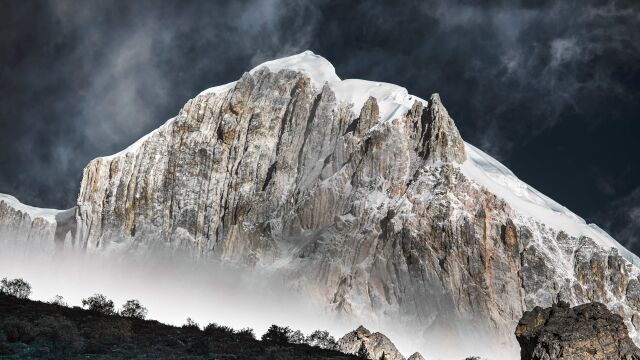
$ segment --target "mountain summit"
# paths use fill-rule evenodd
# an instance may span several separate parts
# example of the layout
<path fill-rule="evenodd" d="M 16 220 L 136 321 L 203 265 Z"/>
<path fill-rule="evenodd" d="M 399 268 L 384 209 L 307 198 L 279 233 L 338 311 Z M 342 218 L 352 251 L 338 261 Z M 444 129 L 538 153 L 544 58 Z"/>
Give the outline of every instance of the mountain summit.
<path fill-rule="evenodd" d="M 513 330 L 524 311 L 561 300 L 574 304 L 599 300 L 624 318 L 635 340 L 638 334 L 631 322 L 640 309 L 637 258 L 602 231 L 516 178 L 511 171 L 478 149 L 464 142 L 437 93 L 424 101 L 396 85 L 360 80 L 340 80 L 330 62 L 309 51 L 257 66 L 235 82 L 206 90 L 184 105 L 178 115 L 122 152 L 90 161 L 83 173 L 73 225 L 61 228 L 53 217 L 42 220 L 0 199 L 0 222 L 4 234 L 37 230 L 46 243 L 98 253 L 118 251 L 143 252 L 152 247 L 185 251 L 196 257 L 217 259 L 254 268 L 283 271 L 286 282 L 308 295 L 311 302 L 351 320 L 374 325 L 394 338 L 405 336 L 420 345 L 422 353 L 461 357 L 468 354 L 518 356 Z"/>

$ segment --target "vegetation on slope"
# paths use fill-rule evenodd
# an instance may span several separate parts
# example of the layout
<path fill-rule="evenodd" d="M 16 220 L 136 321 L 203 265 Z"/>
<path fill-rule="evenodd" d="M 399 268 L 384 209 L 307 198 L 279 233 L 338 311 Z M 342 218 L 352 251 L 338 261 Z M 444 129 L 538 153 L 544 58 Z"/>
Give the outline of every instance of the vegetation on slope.
<path fill-rule="evenodd" d="M 65 306 L 63 298 L 57 297 L 49 303 L 28 300 L 29 292 L 22 291 L 16 292 L 5 286 L 0 286 L 0 359 L 224 359 L 357 359 L 357 357 L 321 347 L 331 347 L 336 342 L 325 332 L 319 331 L 307 337 L 298 331 L 293 331 L 286 327 L 272 326 L 260 341 L 256 339 L 252 329 L 237 330 L 212 323 L 201 329 L 193 320 L 180 327 L 171 326 L 152 320 L 145 320 L 146 309 L 135 300 L 127 302 L 121 311 L 116 312 L 111 301 L 98 294 L 83 300 L 87 309 Z"/>

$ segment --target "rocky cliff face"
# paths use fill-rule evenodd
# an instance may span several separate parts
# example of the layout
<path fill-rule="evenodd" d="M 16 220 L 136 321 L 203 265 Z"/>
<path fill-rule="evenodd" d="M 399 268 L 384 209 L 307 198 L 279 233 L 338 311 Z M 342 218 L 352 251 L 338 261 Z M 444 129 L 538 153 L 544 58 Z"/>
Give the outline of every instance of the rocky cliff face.
<path fill-rule="evenodd" d="M 36 208 L 22 204 L 15 198 L 11 196 L 0 194 L 0 249 L 5 253 L 17 253 L 28 254 L 32 256 L 39 255 L 49 256 L 55 252 L 57 244 L 63 244 L 66 236 L 67 240 L 72 237 L 72 230 L 75 226 L 74 216 L 74 209 L 64 210 L 44 209 Z"/>
<path fill-rule="evenodd" d="M 536 307 L 532 310 L 525 312 L 516 329 L 516 335 L 521 347 L 521 360 L 546 359 L 551 360 L 560 359 L 572 360 L 599 359 L 640 359 L 640 350 L 628 336 L 627 328 L 619 315 L 611 313 L 602 303 L 590 303 L 571 308 L 568 303 L 561 302 L 549 308 Z"/>
<path fill-rule="evenodd" d="M 93 252 L 111 250 L 143 252 L 150 248 L 185 251 L 196 257 L 218 259 L 270 271 L 281 271 L 288 285 L 304 292 L 318 305 L 358 322 L 373 323 L 395 338 L 401 332 L 423 342 L 423 350 L 459 357 L 474 354 L 518 353 L 512 330 L 523 312 L 537 305 L 548 306 L 557 298 L 574 304 L 600 300 L 630 323 L 640 310 L 637 259 L 605 234 L 518 180 L 509 170 L 463 140 L 437 94 L 426 101 L 407 94 L 406 90 L 395 85 L 356 80 L 340 80 L 327 60 L 308 52 L 261 65 L 233 83 L 207 90 L 188 102 L 177 116 L 121 153 L 92 160 L 84 170 L 75 215 L 77 226 L 71 246 Z M 469 352 L 459 344 L 470 344 Z"/>

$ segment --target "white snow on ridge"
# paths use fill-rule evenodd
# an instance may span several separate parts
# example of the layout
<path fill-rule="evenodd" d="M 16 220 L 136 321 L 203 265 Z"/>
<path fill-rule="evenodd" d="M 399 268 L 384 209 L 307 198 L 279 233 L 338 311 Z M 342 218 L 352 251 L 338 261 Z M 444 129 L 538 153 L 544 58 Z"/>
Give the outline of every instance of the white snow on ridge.
<path fill-rule="evenodd" d="M 202 95 L 206 95 L 217 94 L 227 91 L 233 88 L 237 82 L 236 81 L 225 84 L 213 87 L 205 90 L 201 92 L 198 96 Z"/>
<path fill-rule="evenodd" d="M 522 215 L 530 217 L 556 230 L 561 230 L 572 236 L 586 236 L 591 238 L 600 246 L 606 249 L 612 247 L 616 248 L 623 257 L 635 265 L 640 265 L 640 259 L 619 243 L 604 231 L 594 224 L 587 224 L 585 220 L 517 178 L 509 169 L 493 158 L 475 147 L 465 142 L 465 149 L 468 159 L 460 166 L 464 174 L 497 196 L 503 199 L 516 211 Z"/>
<path fill-rule="evenodd" d="M 134 152 L 149 138 L 154 134 L 164 127 L 171 123 L 175 118 L 175 117 L 168 120 L 162 125 L 149 133 L 143 136 L 135 142 L 123 150 L 117 153 L 110 155 L 99 157 L 99 159 L 111 160 L 111 159 Z M 225 86 L 227 85 L 222 85 Z"/>
<path fill-rule="evenodd" d="M 349 79 L 341 80 L 336 73 L 332 64 L 324 58 L 308 50 L 299 54 L 266 62 L 255 67 L 249 72 L 252 74 L 264 67 L 268 68 L 271 72 L 277 72 L 286 69 L 303 73 L 309 77 L 314 87 L 319 90 L 326 84 L 333 90 L 338 100 L 344 103 L 353 105 L 352 109 L 357 115 L 366 101 L 371 96 L 376 98 L 380 112 L 380 121 L 383 122 L 391 120 L 405 113 L 418 100 L 427 106 L 427 101 L 409 94 L 405 88 L 394 84 L 356 79 Z"/>
<path fill-rule="evenodd" d="M 74 214 L 75 208 L 63 210 L 44 208 L 40 208 L 27 205 L 22 203 L 16 198 L 10 195 L 4 194 L 0 194 L 0 202 L 4 202 L 10 207 L 24 213 L 26 213 L 33 219 L 38 218 L 42 218 L 50 222 L 55 223 L 56 219 L 61 220 L 65 219 Z"/>
<path fill-rule="evenodd" d="M 248 73 L 253 74 L 261 68 L 266 67 L 272 72 L 277 72 L 281 70 L 289 70 L 301 72 L 309 77 L 314 87 L 319 90 L 327 83 L 334 92 L 338 101 L 348 104 L 352 104 L 352 109 L 357 115 L 370 95 L 376 99 L 379 107 L 380 122 L 385 122 L 401 116 L 412 107 L 415 101 L 420 101 L 426 106 L 429 102 L 416 96 L 408 94 L 407 88 L 388 83 L 354 79 L 341 80 L 337 75 L 333 66 L 328 60 L 310 51 L 306 51 L 299 54 L 266 62 L 255 67 Z M 134 152 L 153 134 L 173 120 L 173 117 L 160 127 L 147 134 L 123 150 L 114 154 L 100 157 L 107 160 Z M 206 95 L 219 94 L 232 89 L 237 82 L 236 81 L 206 89 L 197 95 Z"/>
<path fill-rule="evenodd" d="M 253 68 L 249 73 L 253 74 L 264 67 L 268 68 L 272 72 L 276 73 L 282 70 L 289 70 L 303 73 L 309 77 L 313 84 L 317 89 L 321 89 L 325 83 L 334 84 L 342 81 L 336 74 L 335 69 L 331 63 L 321 56 L 315 54 L 307 49 L 307 51 L 291 56 L 265 62 Z"/>

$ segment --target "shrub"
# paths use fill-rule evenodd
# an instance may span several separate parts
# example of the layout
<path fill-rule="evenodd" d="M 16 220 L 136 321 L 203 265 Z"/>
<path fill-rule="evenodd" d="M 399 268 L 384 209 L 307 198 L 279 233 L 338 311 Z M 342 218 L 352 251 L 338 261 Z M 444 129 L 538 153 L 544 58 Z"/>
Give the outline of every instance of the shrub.
<path fill-rule="evenodd" d="M 262 341 L 277 345 L 284 345 L 289 343 L 289 334 L 291 333 L 291 329 L 288 327 L 282 327 L 275 325 L 271 325 L 265 334 L 262 335 L 261 339 Z"/>
<path fill-rule="evenodd" d="M 242 340 L 245 339 L 255 340 L 256 339 L 255 334 L 253 329 L 246 327 L 248 328 L 244 328 L 237 331 L 236 334 L 237 337 Z"/>
<path fill-rule="evenodd" d="M 146 308 L 142 306 L 138 300 L 128 300 L 123 306 L 120 312 L 121 316 L 139 319 L 145 319 L 148 312 Z"/>
<path fill-rule="evenodd" d="M 307 338 L 307 344 L 324 349 L 335 350 L 337 347 L 336 341 L 334 337 L 330 335 L 328 331 L 317 330 L 310 334 Z"/>
<path fill-rule="evenodd" d="M 306 338 L 304 334 L 299 330 L 295 330 L 297 331 L 293 331 L 289 332 L 288 337 L 288 342 L 292 344 L 305 344 L 306 342 Z"/>
<path fill-rule="evenodd" d="M 39 320 L 36 323 L 38 333 L 37 337 L 38 341 L 43 341 L 57 353 L 66 353 L 66 354 L 79 352 L 83 345 L 83 340 L 79 333 L 75 324 L 65 317 L 60 315 L 54 316 L 44 316 Z"/>
<path fill-rule="evenodd" d="M 204 327 L 203 331 L 206 335 L 220 337 L 233 337 L 235 334 L 235 330 L 232 328 L 227 326 L 221 325 L 219 325 L 215 323 L 211 323 Z"/>
<path fill-rule="evenodd" d="M 364 342 L 362 342 L 358 351 L 356 355 L 359 358 L 365 360 L 370 360 L 371 358 L 371 357 L 368 350 L 367 349 Z"/>
<path fill-rule="evenodd" d="M 48 302 L 51 304 L 67 307 L 68 305 L 62 296 L 58 295 L 56 295 Z"/>
<path fill-rule="evenodd" d="M 36 332 L 32 325 L 28 322 L 16 319 L 17 318 L 9 317 L 0 323 L 0 328 L 4 334 L 7 342 L 13 342 L 30 343 L 34 340 Z"/>
<path fill-rule="evenodd" d="M 29 283 L 20 278 L 10 280 L 4 277 L 0 282 L 0 293 L 7 295 L 14 296 L 21 299 L 26 299 L 30 296 L 31 292 L 31 287 Z"/>
<path fill-rule="evenodd" d="M 86 338 L 90 339 L 94 346 L 97 344 L 104 346 L 105 345 L 109 346 L 122 343 L 130 337 L 132 333 L 131 330 L 131 324 L 127 319 L 117 318 L 103 318 L 87 324 L 87 327 L 83 328 L 83 333 Z"/>
<path fill-rule="evenodd" d="M 102 294 L 95 294 L 85 299 L 82 299 L 82 305 L 91 311 L 108 315 L 111 315 L 115 313 L 114 308 L 114 304 L 112 300 L 108 299 Z"/>

